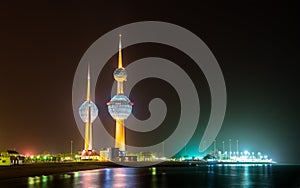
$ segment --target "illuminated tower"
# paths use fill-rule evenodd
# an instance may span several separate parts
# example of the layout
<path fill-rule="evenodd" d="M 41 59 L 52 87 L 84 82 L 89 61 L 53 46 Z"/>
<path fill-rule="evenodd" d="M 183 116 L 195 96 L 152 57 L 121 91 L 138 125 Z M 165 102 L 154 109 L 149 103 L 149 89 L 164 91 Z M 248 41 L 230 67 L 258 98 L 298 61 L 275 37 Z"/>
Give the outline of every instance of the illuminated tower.
<path fill-rule="evenodd" d="M 119 148 L 120 151 L 125 151 L 125 133 L 124 120 L 127 119 L 130 114 L 131 114 L 132 108 L 133 103 L 130 101 L 128 97 L 124 95 L 123 84 L 124 80 L 125 82 L 127 77 L 127 72 L 123 66 L 122 63 L 122 52 L 121 39 L 121 35 L 119 35 L 119 50 L 118 63 L 118 67 L 114 72 L 113 74 L 114 78 L 117 82 L 117 94 L 107 103 L 109 112 L 112 117 L 116 120 L 115 141 L 115 148 Z"/>
<path fill-rule="evenodd" d="M 85 124 L 85 132 L 84 147 L 83 154 L 85 154 L 88 150 L 92 150 L 92 123 L 96 118 L 98 114 L 98 109 L 96 105 L 91 101 L 90 96 L 90 66 L 88 65 L 87 84 L 87 90 L 86 101 L 80 106 L 79 110 L 79 114 L 82 120 Z"/>

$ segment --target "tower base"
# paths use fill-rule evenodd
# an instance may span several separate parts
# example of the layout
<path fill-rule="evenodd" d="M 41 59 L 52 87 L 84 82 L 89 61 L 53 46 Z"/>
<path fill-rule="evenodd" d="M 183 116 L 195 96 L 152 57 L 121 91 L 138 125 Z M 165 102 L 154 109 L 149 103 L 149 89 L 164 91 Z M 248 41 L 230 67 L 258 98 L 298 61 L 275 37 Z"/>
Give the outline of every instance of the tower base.
<path fill-rule="evenodd" d="M 83 150 L 81 155 L 81 159 L 84 160 L 99 160 L 100 158 L 100 154 L 94 150 Z"/>

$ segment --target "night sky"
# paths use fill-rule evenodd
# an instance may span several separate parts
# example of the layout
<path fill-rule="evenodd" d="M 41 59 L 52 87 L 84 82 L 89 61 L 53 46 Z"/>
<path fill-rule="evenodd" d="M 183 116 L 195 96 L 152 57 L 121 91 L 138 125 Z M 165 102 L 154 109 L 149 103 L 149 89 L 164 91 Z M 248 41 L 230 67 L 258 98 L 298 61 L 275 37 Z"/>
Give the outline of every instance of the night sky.
<path fill-rule="evenodd" d="M 218 148 L 221 148 L 223 139 L 228 144 L 228 139 L 239 140 L 241 150 L 258 151 L 269 154 L 274 160 L 284 162 L 300 162 L 299 137 L 299 74 L 297 68 L 299 61 L 300 38 L 299 23 L 300 13 L 299 6 L 291 4 L 278 4 L 273 2 L 245 1 L 237 3 L 207 3 L 193 4 L 186 2 L 156 2 L 152 1 L 129 3 L 101 3 L 94 1 L 47 1 L 43 2 L 2 3 L 0 7 L 0 87 L 0 150 L 13 149 L 25 154 L 35 154 L 47 151 L 51 153 L 70 152 L 70 140 L 73 140 L 74 151 L 83 149 L 83 140 L 76 126 L 72 109 L 72 87 L 74 74 L 81 57 L 91 44 L 105 33 L 120 26 L 134 22 L 151 20 L 169 22 L 186 28 L 202 39 L 214 54 L 223 72 L 227 88 L 228 102 L 225 120 L 217 139 Z M 133 113 L 140 119 L 147 118 L 148 114 L 145 108 L 152 97 L 170 93 L 171 97 L 165 99 L 171 101 L 176 99 L 176 94 L 172 94 L 171 86 L 154 79 L 143 81 L 134 88 L 130 98 L 135 98 L 136 107 Z M 177 63 L 191 61 L 178 51 L 162 45 L 146 44 L 124 48 L 124 65 L 140 58 L 154 55 L 173 60 Z M 105 85 L 111 85 L 113 79 L 110 71 L 105 76 L 101 75 L 98 80 L 96 91 L 96 103 L 101 110 L 106 108 L 105 104 L 109 99 L 109 93 L 105 89 Z M 209 101 L 207 85 L 196 82 L 195 86 L 204 90 L 200 97 L 204 105 L 203 122 L 207 119 L 209 110 Z M 193 153 L 196 147 L 195 143 L 199 143 L 205 124 L 199 122 L 199 127 L 186 149 Z M 164 89 L 160 91 L 145 92 L 143 85 L 152 87 L 160 83 Z M 99 116 L 108 127 L 112 121 L 106 111 Z M 196 74 L 192 66 L 182 68 L 192 76 Z M 167 112 L 176 117 L 177 107 Z M 108 63 L 114 64 L 117 60 L 116 54 Z M 107 77 L 108 82 L 102 83 L 101 77 Z M 113 70 L 112 65 L 107 65 L 107 70 Z M 136 100 L 145 101 L 138 104 Z M 171 133 L 165 130 L 166 135 Z"/>

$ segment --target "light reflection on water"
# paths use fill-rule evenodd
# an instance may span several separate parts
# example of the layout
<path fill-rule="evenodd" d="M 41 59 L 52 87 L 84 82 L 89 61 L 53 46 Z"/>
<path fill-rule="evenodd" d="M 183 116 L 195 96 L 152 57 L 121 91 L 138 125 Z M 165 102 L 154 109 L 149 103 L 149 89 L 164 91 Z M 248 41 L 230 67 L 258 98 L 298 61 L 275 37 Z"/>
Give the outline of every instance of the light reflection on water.
<path fill-rule="evenodd" d="M 97 187 L 112 188 L 135 187 L 135 180 L 138 175 L 136 174 L 138 169 L 130 168 L 105 168 L 107 169 L 91 170 L 76 172 L 74 172 L 63 174 L 44 176 L 27 177 L 27 182 L 28 188 L 42 187 L 42 188 L 51 187 L 61 187 L 59 186 L 68 187 L 81 187 L 85 188 Z"/>
<path fill-rule="evenodd" d="M 176 182 L 180 179 L 184 178 L 185 179 L 190 178 L 192 182 L 187 182 L 186 185 L 196 187 L 202 183 L 208 187 L 216 187 L 217 176 L 222 176 L 225 183 L 227 178 L 229 184 L 235 186 L 251 186 L 251 181 L 249 171 L 249 166 L 232 166 L 224 165 L 220 166 L 208 165 L 210 166 L 173 168 L 174 169 L 152 167 L 148 168 L 109 168 L 96 170 L 92 170 L 47 176 L 28 177 L 28 188 L 39 187 L 45 188 L 48 187 L 81 187 L 85 188 L 98 187 L 109 188 L 142 187 L 151 187 L 155 188 L 160 187 L 172 187 L 176 186 Z M 173 179 L 173 182 L 168 182 L 168 180 Z M 196 183 L 198 179 L 199 184 Z"/>
<path fill-rule="evenodd" d="M 266 165 L 255 166 L 251 165 L 206 165 L 208 166 L 188 167 L 165 167 L 131 168 L 109 168 L 76 172 L 73 172 L 61 174 L 23 178 L 19 178 L 12 180 L 7 180 L 5 184 L 10 186 L 5 187 L 20 187 L 34 188 L 39 187 L 43 188 L 60 187 L 90 188 L 99 187 L 107 188 L 140 187 L 151 187 L 155 188 L 164 187 L 272 187 L 276 186 L 278 178 L 273 176 L 275 175 L 279 177 L 291 177 L 285 167 L 285 171 L 281 172 L 282 167 Z M 290 182 L 286 179 L 283 179 L 280 185 L 284 185 Z M 300 183 L 296 180 L 295 184 L 298 185 Z M 299 172 L 297 167 L 297 170 L 293 172 Z"/>

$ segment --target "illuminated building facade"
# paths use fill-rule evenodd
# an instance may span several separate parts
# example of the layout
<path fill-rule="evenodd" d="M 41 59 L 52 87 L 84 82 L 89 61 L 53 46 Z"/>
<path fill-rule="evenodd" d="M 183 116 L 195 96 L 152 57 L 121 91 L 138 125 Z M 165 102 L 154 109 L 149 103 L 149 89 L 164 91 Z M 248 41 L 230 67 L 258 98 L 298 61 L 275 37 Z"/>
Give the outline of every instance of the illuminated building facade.
<path fill-rule="evenodd" d="M 85 132 L 84 145 L 84 149 L 82 152 L 82 156 L 86 156 L 93 155 L 94 153 L 92 149 L 92 124 L 96 118 L 98 114 L 98 109 L 96 105 L 91 101 L 90 94 L 90 66 L 88 65 L 87 85 L 87 90 L 86 101 L 80 106 L 79 110 L 79 114 L 82 120 L 85 124 Z"/>
<path fill-rule="evenodd" d="M 131 114 L 132 108 L 133 103 L 130 101 L 128 97 L 124 95 L 123 84 L 125 80 L 126 82 L 127 76 L 127 72 L 123 66 L 122 63 L 122 51 L 121 40 L 121 36 L 120 34 L 119 45 L 118 64 L 118 68 L 116 69 L 115 70 L 113 74 L 114 78 L 117 82 L 117 94 L 113 97 L 111 98 L 110 102 L 107 103 L 109 112 L 112 117 L 116 120 L 115 141 L 115 148 L 119 148 L 120 151 L 125 151 L 125 133 L 124 120 L 127 119 L 130 114 Z"/>

